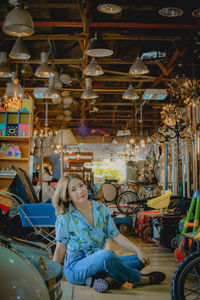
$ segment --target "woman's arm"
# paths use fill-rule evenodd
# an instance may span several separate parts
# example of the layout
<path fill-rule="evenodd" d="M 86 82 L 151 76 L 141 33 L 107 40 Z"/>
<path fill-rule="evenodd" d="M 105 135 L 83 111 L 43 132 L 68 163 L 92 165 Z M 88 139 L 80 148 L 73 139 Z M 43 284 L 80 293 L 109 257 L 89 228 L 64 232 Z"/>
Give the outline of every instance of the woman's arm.
<path fill-rule="evenodd" d="M 149 265 L 150 263 L 150 261 L 148 257 L 132 242 L 123 235 L 120 233 L 118 234 L 112 238 L 113 241 L 122 247 L 126 249 L 137 253 L 138 257 L 145 265 Z"/>
<path fill-rule="evenodd" d="M 63 243 L 57 241 L 56 244 L 56 246 L 53 257 L 53 260 L 61 264 L 63 263 L 64 258 L 66 250 L 66 245 Z"/>

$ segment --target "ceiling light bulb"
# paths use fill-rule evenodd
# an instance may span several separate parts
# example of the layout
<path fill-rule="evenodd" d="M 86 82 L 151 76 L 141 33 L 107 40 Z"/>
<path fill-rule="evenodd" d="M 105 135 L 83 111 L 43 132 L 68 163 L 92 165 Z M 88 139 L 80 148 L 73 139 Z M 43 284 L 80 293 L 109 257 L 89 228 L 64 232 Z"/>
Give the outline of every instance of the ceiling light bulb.
<path fill-rule="evenodd" d="M 104 74 L 104 73 L 100 65 L 97 64 L 97 62 L 94 57 L 93 57 L 90 63 L 88 64 L 90 65 L 87 65 L 84 71 L 84 74 L 88 76 L 98 76 Z"/>
<path fill-rule="evenodd" d="M 134 151 L 137 153 L 138 153 L 140 149 L 139 150 L 139 145 L 137 145 L 134 147 Z"/>
<path fill-rule="evenodd" d="M 147 67 L 140 58 L 139 56 L 138 56 L 135 61 L 131 67 L 129 71 L 129 74 L 134 75 L 140 75 L 149 73 L 149 71 Z"/>
<path fill-rule="evenodd" d="M 130 138 L 129 141 L 130 144 L 134 144 L 135 143 L 135 139 L 134 138 Z"/>
<path fill-rule="evenodd" d="M 123 93 L 122 98 L 122 99 L 127 100 L 135 100 L 139 98 L 138 94 L 134 91 L 132 84 L 130 84 L 127 90 Z"/>

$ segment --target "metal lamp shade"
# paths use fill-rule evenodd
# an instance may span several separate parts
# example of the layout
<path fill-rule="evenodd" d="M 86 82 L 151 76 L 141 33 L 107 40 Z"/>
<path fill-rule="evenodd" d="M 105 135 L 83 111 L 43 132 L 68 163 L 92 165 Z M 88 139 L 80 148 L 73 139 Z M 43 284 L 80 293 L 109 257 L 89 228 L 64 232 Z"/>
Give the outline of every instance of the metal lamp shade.
<path fill-rule="evenodd" d="M 127 90 L 123 93 L 122 98 L 122 99 L 127 100 L 135 100 L 139 98 L 138 94 L 134 91 L 132 84 L 130 84 Z"/>
<path fill-rule="evenodd" d="M 42 52 L 41 55 L 41 64 L 36 70 L 34 75 L 37 77 L 42 78 L 49 78 L 55 75 L 53 71 L 50 68 L 47 63 L 48 63 L 48 53 L 44 52 Z"/>
<path fill-rule="evenodd" d="M 55 99 L 59 97 L 60 97 L 60 95 L 56 89 L 56 88 L 52 86 L 52 87 L 47 88 L 47 89 L 44 93 L 44 98 Z"/>
<path fill-rule="evenodd" d="M 62 129 L 60 130 L 59 130 L 55 137 L 54 142 L 54 144 L 59 146 L 64 145 L 77 145 L 78 143 L 71 130 L 69 129 Z M 61 139 L 62 136 L 62 141 Z"/>
<path fill-rule="evenodd" d="M 100 65 L 98 65 L 94 57 L 93 57 L 90 63 L 88 64 L 90 65 L 87 65 L 84 71 L 84 74 L 88 76 L 98 76 L 104 74 L 104 73 Z"/>
<path fill-rule="evenodd" d="M 141 57 L 137 57 L 134 63 L 131 67 L 129 71 L 129 74 L 134 75 L 141 75 L 149 73 L 149 71 L 147 67 L 142 61 L 140 58 Z"/>
<path fill-rule="evenodd" d="M 117 14 L 121 12 L 122 11 L 122 7 L 118 5 L 117 4 L 115 0 L 115 2 L 108 0 L 109 1 L 104 1 L 106 2 L 97 6 L 97 10 L 102 13 L 109 14 Z"/>
<path fill-rule="evenodd" d="M 54 99 L 60 97 L 60 95 L 58 91 L 57 90 L 54 85 L 55 83 L 55 77 L 50 77 L 49 80 L 49 86 L 44 93 L 44 98 Z"/>
<path fill-rule="evenodd" d="M 13 36 L 22 37 L 31 36 L 34 32 L 34 26 L 31 15 L 30 15 L 28 11 L 25 10 L 20 7 L 16 7 L 8 13 L 5 19 L 3 26 L 3 32 L 9 35 Z"/>
<path fill-rule="evenodd" d="M 110 56 L 114 53 L 113 52 L 112 50 L 108 48 L 107 43 L 102 39 L 100 34 L 96 34 L 94 38 L 91 39 L 86 51 L 86 54 L 90 56 L 97 57 L 103 57 Z"/>
<path fill-rule="evenodd" d="M 86 87 L 82 94 L 81 95 L 81 99 L 94 99 L 98 97 L 98 96 L 92 89 L 92 87 L 91 78 L 87 78 L 85 79 Z"/>
<path fill-rule="evenodd" d="M 9 55 L 10 58 L 14 59 L 18 59 L 27 60 L 31 57 L 25 45 L 25 44 L 21 38 L 18 38 L 15 42 L 13 47 Z"/>
<path fill-rule="evenodd" d="M 11 77 L 12 74 L 11 73 L 10 69 L 6 66 L 7 58 L 7 53 L 5 52 L 0 52 L 0 77 L 3 78 L 7 78 Z"/>

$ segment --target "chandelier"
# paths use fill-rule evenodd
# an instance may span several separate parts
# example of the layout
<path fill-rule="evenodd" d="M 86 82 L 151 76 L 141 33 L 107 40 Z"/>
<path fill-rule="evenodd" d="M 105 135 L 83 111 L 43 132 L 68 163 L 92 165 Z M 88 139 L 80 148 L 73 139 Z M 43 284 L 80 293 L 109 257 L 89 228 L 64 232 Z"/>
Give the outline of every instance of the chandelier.
<path fill-rule="evenodd" d="M 4 105 L 4 109 L 7 111 L 11 111 L 9 110 L 13 109 L 13 111 L 20 111 L 21 109 L 21 98 L 17 97 L 12 98 L 6 99 L 6 101 Z"/>
<path fill-rule="evenodd" d="M 184 104 L 189 105 L 193 105 L 198 104 L 200 95 L 200 80 L 187 78 L 184 74 L 182 77 L 177 76 L 177 77 L 171 79 L 170 83 L 169 84 L 169 88 L 171 92 L 172 97 L 182 100 Z"/>
<path fill-rule="evenodd" d="M 129 140 L 129 143 L 126 144 L 123 150 L 117 153 L 119 157 L 120 157 L 126 160 L 134 160 L 136 159 L 136 155 L 146 147 L 146 143 L 144 138 L 143 137 L 137 138 L 133 138 L 132 136 Z"/>
<path fill-rule="evenodd" d="M 198 103 L 199 102 L 200 92 L 200 80 L 194 79 L 192 80 L 188 79 L 183 85 L 183 93 L 182 98 L 184 99 L 183 102 L 187 105 L 194 105 Z"/>
<path fill-rule="evenodd" d="M 184 122 L 182 121 L 185 121 L 183 109 L 182 111 L 179 107 L 179 109 L 176 108 L 178 107 L 174 104 L 168 104 L 164 106 L 161 112 L 161 116 L 162 120 L 165 125 L 173 127 L 174 126 L 177 124 L 180 124 Z"/>

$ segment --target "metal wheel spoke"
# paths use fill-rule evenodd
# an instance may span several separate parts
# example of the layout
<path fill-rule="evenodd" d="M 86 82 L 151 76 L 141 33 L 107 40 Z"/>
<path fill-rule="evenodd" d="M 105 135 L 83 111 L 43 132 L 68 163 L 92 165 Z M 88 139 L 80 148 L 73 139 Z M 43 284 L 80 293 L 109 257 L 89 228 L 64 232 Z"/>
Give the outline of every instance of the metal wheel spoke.
<path fill-rule="evenodd" d="M 198 264 L 197 266 L 193 266 L 192 270 L 190 271 L 185 279 L 185 285 L 187 286 L 184 286 L 184 295 L 187 300 L 186 296 L 187 297 L 189 297 L 193 294 L 194 294 L 191 300 L 193 300 L 200 299 L 200 276 L 198 271 L 199 267 Z M 188 283 L 186 282 L 189 281 Z"/>

